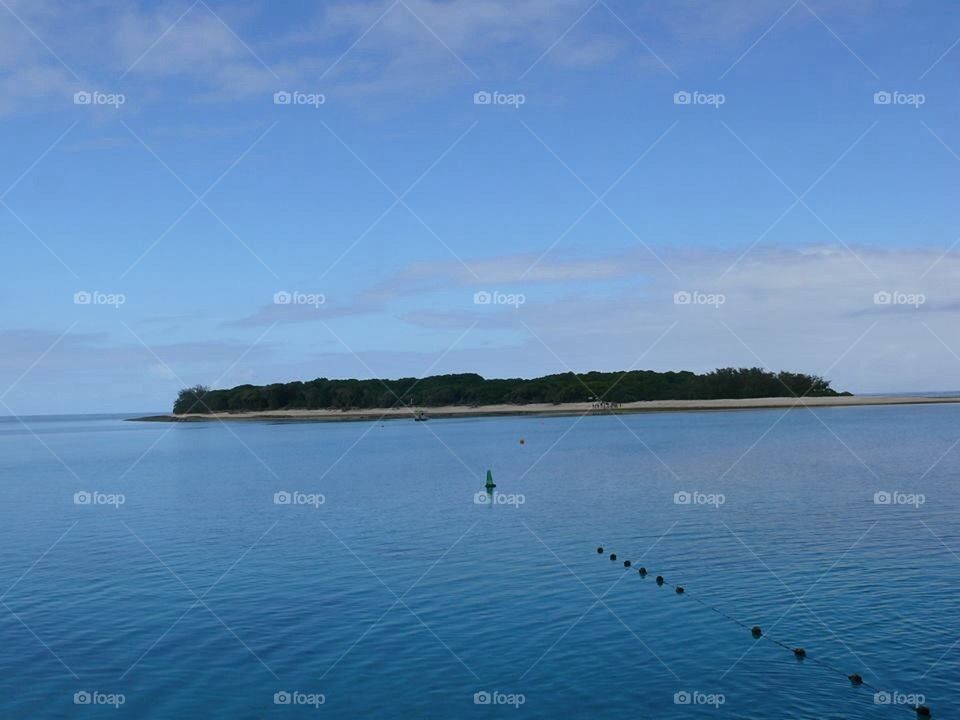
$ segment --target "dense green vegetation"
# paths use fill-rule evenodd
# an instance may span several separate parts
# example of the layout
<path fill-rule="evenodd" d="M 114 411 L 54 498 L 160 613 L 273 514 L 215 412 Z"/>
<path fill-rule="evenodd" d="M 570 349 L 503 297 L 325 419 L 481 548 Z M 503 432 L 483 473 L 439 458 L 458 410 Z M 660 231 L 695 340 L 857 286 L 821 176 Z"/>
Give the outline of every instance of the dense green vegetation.
<path fill-rule="evenodd" d="M 722 368 L 708 373 L 639 371 L 617 372 L 564 373 L 531 379 L 486 379 L 476 374 L 461 374 L 387 380 L 328 379 L 324 378 L 263 386 L 243 385 L 230 389 L 213 390 L 200 386 L 182 390 L 174 405 L 174 414 L 292 409 L 332 409 L 387 408 L 402 405 L 421 406 L 515 404 L 601 401 L 617 403 L 652 400 L 688 400 L 804 396 L 837 396 L 828 381 L 816 376 L 788 372 L 772 373 L 759 368 Z"/>

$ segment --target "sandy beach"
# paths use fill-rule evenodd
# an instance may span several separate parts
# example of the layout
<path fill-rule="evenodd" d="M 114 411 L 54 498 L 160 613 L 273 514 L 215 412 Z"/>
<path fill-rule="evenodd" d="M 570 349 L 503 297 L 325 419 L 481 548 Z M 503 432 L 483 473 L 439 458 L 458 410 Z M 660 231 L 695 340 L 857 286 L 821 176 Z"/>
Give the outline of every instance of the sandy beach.
<path fill-rule="evenodd" d="M 846 397 L 813 397 L 800 399 L 787 397 L 742 399 L 646 401 L 620 404 L 616 409 L 597 409 L 589 402 L 578 403 L 513 405 L 507 404 L 475 407 L 463 406 L 446 406 L 422 408 L 427 419 L 526 415 L 535 416 L 577 416 L 587 414 L 627 414 L 649 412 L 720 411 L 800 407 L 852 407 L 882 405 L 932 404 L 947 404 L 960 403 L 960 397 L 914 396 L 850 396 Z M 342 411 L 334 410 L 287 410 L 209 414 L 163 415 L 130 418 L 135 421 L 184 422 L 224 420 L 269 421 L 307 421 L 326 422 L 413 418 L 416 408 L 380 408 Z"/>

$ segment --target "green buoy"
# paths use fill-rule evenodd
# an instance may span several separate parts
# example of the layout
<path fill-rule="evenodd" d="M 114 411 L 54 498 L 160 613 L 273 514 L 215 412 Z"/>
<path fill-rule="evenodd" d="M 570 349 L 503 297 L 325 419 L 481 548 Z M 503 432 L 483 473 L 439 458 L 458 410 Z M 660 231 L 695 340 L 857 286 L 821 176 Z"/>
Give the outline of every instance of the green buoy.
<path fill-rule="evenodd" d="M 486 480 L 485 487 L 488 492 L 492 491 L 496 486 L 493 480 L 492 476 L 492 472 L 488 469 L 486 473 Z"/>

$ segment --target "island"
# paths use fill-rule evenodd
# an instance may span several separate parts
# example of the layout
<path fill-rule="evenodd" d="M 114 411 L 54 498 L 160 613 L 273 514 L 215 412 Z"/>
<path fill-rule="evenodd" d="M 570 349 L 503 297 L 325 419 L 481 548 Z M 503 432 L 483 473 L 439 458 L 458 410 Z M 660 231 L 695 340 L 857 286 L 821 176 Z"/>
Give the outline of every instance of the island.
<path fill-rule="evenodd" d="M 783 371 L 776 372 L 755 368 L 721 368 L 708 372 L 635 370 L 616 372 L 561 373 L 534 378 L 488 379 L 474 373 L 393 379 L 317 379 L 259 386 L 247 384 L 227 389 L 213 389 L 200 385 L 180 390 L 171 414 L 131 419 L 146 421 L 257 420 L 333 421 L 408 418 L 424 421 L 430 418 L 511 415 L 563 415 L 608 414 L 665 411 L 880 405 L 960 402 L 957 396 L 857 396 L 831 388 L 830 381 L 815 375 Z"/>

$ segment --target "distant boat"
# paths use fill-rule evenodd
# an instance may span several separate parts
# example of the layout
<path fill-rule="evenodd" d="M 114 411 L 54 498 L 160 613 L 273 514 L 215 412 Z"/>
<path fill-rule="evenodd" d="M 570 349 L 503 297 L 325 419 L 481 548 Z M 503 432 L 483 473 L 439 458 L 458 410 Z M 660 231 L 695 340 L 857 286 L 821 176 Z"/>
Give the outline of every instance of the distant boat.
<path fill-rule="evenodd" d="M 414 421 L 421 422 L 426 421 L 429 419 L 426 414 L 423 410 L 419 409 L 414 411 Z"/>

